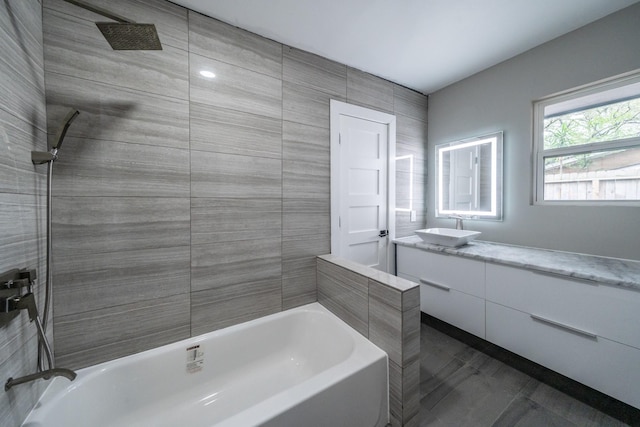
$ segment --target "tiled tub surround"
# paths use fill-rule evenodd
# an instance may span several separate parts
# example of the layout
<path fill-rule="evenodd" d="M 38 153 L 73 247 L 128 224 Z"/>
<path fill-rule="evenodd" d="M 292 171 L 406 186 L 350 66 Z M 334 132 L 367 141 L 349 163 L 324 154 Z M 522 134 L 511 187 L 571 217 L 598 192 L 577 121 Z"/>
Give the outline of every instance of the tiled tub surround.
<path fill-rule="evenodd" d="M 397 117 L 397 155 L 415 155 L 413 202 L 418 212 L 424 212 L 423 180 L 427 98 L 406 88 L 320 57 L 276 43 L 161 0 L 110 0 L 109 9 L 135 20 L 155 23 L 165 50 L 158 52 L 113 52 L 93 25 L 101 17 L 58 0 L 9 0 L 0 5 L 0 179 L 0 265 L 3 271 L 13 268 L 37 268 L 40 278 L 44 277 L 45 166 L 33 167 L 29 152 L 45 150 L 69 108 L 78 108 L 81 113 L 69 130 L 54 170 L 54 310 L 55 348 L 58 365 L 78 369 L 316 300 L 316 255 L 329 252 L 329 99 L 335 99 L 392 113 Z M 25 314 L 0 331 L 0 372 L 28 374 L 35 365 L 36 331 Z M 17 426 L 36 401 L 46 383 L 40 380 L 0 394 L 0 417 L 7 426 Z M 196 64 L 220 67 L 220 73 L 260 82 L 264 87 L 248 90 L 238 80 L 205 82 L 195 70 Z M 424 227 L 424 214 L 411 224 L 406 214 L 398 213 L 396 227 L 399 237 Z M 408 171 L 399 165 L 396 178 L 398 203 L 408 203 Z M 42 306 L 41 280 L 35 289 Z M 102 0 L 87 1 L 104 8 Z"/>
<path fill-rule="evenodd" d="M 59 0 L 43 0 L 47 122 L 49 135 L 54 134 L 68 108 L 77 108 L 81 112 L 69 130 L 54 173 L 53 210 L 55 347 L 58 363 L 74 369 L 88 366 L 315 301 L 316 297 L 316 256 L 330 251 L 329 102 L 331 98 L 397 115 L 397 155 L 415 155 L 413 204 L 418 212 L 424 212 L 423 164 L 426 141 L 426 97 L 377 77 L 261 37 L 162 0 L 113 0 L 107 8 L 136 21 L 155 23 L 164 49 L 160 51 L 113 52 L 93 24 L 101 17 Z M 424 226 L 424 214 L 412 223 L 406 213 L 396 215 L 397 236 L 405 236 Z M 398 166 L 396 195 L 399 203 L 407 204 L 409 172 Z M 198 73 L 204 69 L 215 72 L 216 79 L 207 79 Z M 106 7 L 101 0 L 88 0 L 90 4 Z"/>
<path fill-rule="evenodd" d="M 419 426 L 420 385 L 420 325 L 419 288 L 417 284 L 377 270 L 331 255 L 324 255 L 317 258 L 318 301 L 343 320 L 387 353 L 389 358 L 389 401 L 390 417 L 392 426 Z"/>
<path fill-rule="evenodd" d="M 398 275 L 421 283 L 421 310 L 486 340 L 606 394 L 636 408 L 640 408 L 640 372 L 636 368 L 640 363 L 640 335 L 637 326 L 640 321 L 640 262 L 504 245 L 486 242 L 474 242 L 465 247 L 453 249 L 421 244 L 417 238 L 397 239 Z"/>
<path fill-rule="evenodd" d="M 39 277 L 34 289 L 37 297 L 37 308 L 42 311 L 44 296 L 45 259 L 43 255 L 46 247 L 43 231 L 46 227 L 46 211 L 44 207 L 46 180 L 46 165 L 35 167 L 31 162 L 31 151 L 43 151 L 47 148 L 44 70 L 42 31 L 42 7 L 37 0 L 9 0 L 0 2 L 0 272 L 18 268 L 36 269 Z M 37 347 L 36 328 L 25 311 L 0 330 L 0 381 L 2 385 L 10 376 L 17 377 L 36 372 Z M 37 401 L 45 386 L 42 381 L 17 386 L 8 392 L 0 391 L 0 425 L 9 427 L 18 425 Z M 47 333 L 52 340 L 51 322 Z"/>

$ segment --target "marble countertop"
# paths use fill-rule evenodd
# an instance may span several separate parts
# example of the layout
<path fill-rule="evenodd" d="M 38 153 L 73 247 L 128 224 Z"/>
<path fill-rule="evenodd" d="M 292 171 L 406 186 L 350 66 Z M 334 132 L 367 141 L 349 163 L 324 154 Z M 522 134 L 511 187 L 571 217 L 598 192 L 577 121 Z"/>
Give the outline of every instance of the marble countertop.
<path fill-rule="evenodd" d="M 593 281 L 605 284 L 624 287 L 640 291 L 640 261 L 629 260 L 534 248 L 482 241 L 474 241 L 464 246 L 457 248 L 452 248 L 424 243 L 417 235 L 393 240 L 396 244 L 420 249 L 465 257 L 500 264 L 589 281 Z"/>

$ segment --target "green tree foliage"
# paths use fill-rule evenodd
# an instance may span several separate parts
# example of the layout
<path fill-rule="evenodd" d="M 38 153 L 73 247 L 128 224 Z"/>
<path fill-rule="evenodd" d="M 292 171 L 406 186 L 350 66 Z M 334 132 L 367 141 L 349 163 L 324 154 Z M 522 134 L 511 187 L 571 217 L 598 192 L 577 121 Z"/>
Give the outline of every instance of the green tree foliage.
<path fill-rule="evenodd" d="M 640 137 L 640 98 L 633 99 L 551 117 L 544 120 L 544 148 L 548 149 L 629 138 L 634 137 Z"/>

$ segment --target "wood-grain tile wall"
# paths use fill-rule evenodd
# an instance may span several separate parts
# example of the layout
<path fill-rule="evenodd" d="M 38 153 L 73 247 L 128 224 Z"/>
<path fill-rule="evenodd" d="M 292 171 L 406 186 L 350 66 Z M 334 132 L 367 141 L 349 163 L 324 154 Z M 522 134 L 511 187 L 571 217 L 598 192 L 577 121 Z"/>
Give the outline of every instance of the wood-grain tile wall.
<path fill-rule="evenodd" d="M 344 321 L 387 353 L 388 358 L 389 410 L 391 426 L 415 426 L 419 425 L 420 395 L 420 327 L 419 286 L 414 283 L 332 255 L 317 256 L 318 301 Z"/>
<path fill-rule="evenodd" d="M 112 52 L 93 23 L 99 16 L 59 0 L 43 0 L 44 58 L 47 109 L 46 126 L 50 139 L 70 107 L 82 112 L 70 128 L 54 172 L 54 304 L 56 348 L 59 364 L 78 368 L 318 300 L 315 256 L 330 252 L 329 100 L 337 99 L 398 115 L 398 154 L 411 153 L 420 158 L 413 177 L 421 176 L 426 142 L 426 97 L 387 81 L 324 58 L 269 40 L 162 0 L 119 0 L 108 3 L 111 10 L 136 21 L 155 23 L 165 50 L 152 52 Z M 422 215 L 413 223 L 399 214 L 396 225 L 402 234 L 425 226 Z M 398 195 L 407 199 L 408 174 L 398 169 Z M 412 197 L 423 204 L 423 187 L 416 185 Z M 217 74 L 212 80 L 199 74 L 204 70 Z"/>
<path fill-rule="evenodd" d="M 45 261 L 42 255 L 46 246 L 42 232 L 45 226 L 46 213 L 43 209 L 43 190 L 46 186 L 46 166 L 35 167 L 31 162 L 31 150 L 44 151 L 47 145 L 46 126 L 41 4 L 35 0 L 7 0 L 0 3 L 0 272 L 18 268 L 36 268 L 41 275 L 35 287 L 38 308 L 42 307 L 44 294 L 43 290 Z M 37 347 L 35 323 L 30 323 L 26 311 L 0 329 L 0 381 L 34 373 L 36 369 Z M 0 394 L 0 424 L 10 427 L 18 426 L 36 403 L 45 386 L 44 382 L 34 382 L 18 386 Z M 49 337 L 52 324 L 49 322 Z"/>
<path fill-rule="evenodd" d="M 44 48 L 48 134 L 51 139 L 69 108 L 77 108 L 81 113 L 69 129 L 54 168 L 53 200 L 54 334 L 58 366 L 79 368 L 189 337 L 191 330 L 191 242 L 190 238 L 191 158 L 189 143 L 189 60 L 186 10 L 167 2 L 118 1 L 109 3 L 109 8 L 137 22 L 156 22 L 163 40 L 163 51 L 112 51 L 93 22 L 102 19 L 97 15 L 60 0 L 45 0 L 43 7 Z"/>

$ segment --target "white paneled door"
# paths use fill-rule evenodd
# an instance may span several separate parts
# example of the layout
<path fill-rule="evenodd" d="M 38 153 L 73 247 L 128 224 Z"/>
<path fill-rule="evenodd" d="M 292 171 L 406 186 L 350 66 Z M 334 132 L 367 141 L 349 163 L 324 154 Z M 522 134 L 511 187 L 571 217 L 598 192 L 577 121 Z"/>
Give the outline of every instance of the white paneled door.
<path fill-rule="evenodd" d="M 385 271 L 389 271 L 390 251 L 390 187 L 389 183 L 390 173 L 390 149 L 395 141 L 395 117 L 387 114 L 347 104 L 332 101 L 332 173 L 332 253 L 356 262 Z"/>

